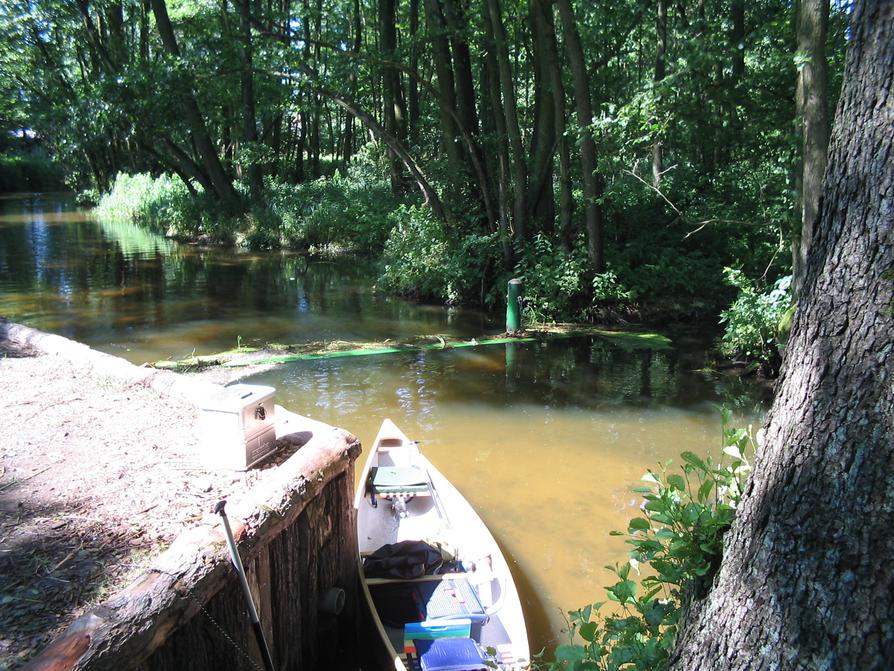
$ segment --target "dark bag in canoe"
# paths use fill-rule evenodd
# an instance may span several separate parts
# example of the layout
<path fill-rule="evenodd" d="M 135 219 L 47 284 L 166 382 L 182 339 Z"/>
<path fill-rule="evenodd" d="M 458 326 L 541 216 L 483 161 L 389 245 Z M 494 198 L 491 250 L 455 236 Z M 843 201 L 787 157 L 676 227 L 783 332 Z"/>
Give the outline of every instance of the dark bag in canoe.
<path fill-rule="evenodd" d="M 365 558 L 363 565 L 366 578 L 396 578 L 411 579 L 434 574 L 440 569 L 444 561 L 440 550 L 422 541 L 403 541 L 398 543 L 384 545 Z"/>

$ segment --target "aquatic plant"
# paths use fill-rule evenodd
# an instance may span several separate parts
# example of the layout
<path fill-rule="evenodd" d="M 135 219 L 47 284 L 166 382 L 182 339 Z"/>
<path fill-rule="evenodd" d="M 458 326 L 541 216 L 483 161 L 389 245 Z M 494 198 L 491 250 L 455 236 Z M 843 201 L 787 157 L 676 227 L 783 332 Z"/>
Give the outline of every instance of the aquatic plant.
<path fill-rule="evenodd" d="M 641 477 L 645 484 L 634 488 L 643 497 L 642 514 L 629 521 L 626 531 L 611 534 L 627 536 L 627 542 L 632 548 L 628 562 L 608 568 L 617 580 L 606 588 L 606 600 L 569 612 L 569 643 L 557 647 L 554 661 L 539 666 L 550 671 L 581 671 L 585 669 L 656 671 L 664 668 L 673 647 L 681 612 L 687 598 L 701 594 L 713 578 L 722 556 L 724 534 L 731 525 L 751 466 L 748 458 L 753 452 L 755 443 L 750 429 L 729 427 L 732 411 L 721 408 L 723 457 L 717 462 L 709 456 L 702 458 L 691 452 L 682 452 L 682 472 L 669 472 L 670 461 Z M 610 613 L 599 612 L 607 603 L 616 604 Z"/>

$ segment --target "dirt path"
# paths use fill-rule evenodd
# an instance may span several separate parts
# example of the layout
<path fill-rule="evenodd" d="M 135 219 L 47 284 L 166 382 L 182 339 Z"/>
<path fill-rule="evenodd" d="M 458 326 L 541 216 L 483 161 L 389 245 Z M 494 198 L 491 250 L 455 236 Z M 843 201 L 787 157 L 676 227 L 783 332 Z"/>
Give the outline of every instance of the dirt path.
<path fill-rule="evenodd" d="M 88 608 L 124 585 L 187 526 L 198 520 L 217 500 L 246 489 L 257 475 L 203 470 L 196 457 L 195 411 L 190 404 L 159 393 L 145 384 L 128 382 L 101 372 L 88 360 L 41 352 L 0 337 L 0 586 L 0 671 L 18 667 Z"/>

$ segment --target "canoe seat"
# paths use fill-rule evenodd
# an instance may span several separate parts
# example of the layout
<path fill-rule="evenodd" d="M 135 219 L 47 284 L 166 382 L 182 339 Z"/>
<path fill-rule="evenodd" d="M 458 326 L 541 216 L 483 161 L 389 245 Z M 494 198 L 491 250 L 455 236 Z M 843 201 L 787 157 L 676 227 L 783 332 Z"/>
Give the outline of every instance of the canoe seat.
<path fill-rule="evenodd" d="M 367 481 L 367 493 L 370 498 L 370 502 L 374 508 L 378 497 L 390 500 L 402 506 L 408 501 L 417 496 L 431 496 L 427 472 L 417 466 L 383 466 L 372 468 Z"/>

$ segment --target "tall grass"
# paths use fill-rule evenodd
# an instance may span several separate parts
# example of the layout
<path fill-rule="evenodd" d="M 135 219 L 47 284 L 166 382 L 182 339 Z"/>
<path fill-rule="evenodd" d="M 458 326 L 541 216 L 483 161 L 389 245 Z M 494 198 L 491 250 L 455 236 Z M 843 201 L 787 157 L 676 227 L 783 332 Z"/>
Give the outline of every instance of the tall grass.
<path fill-rule="evenodd" d="M 376 253 L 382 249 L 393 225 L 392 213 L 398 209 L 401 201 L 393 195 L 377 151 L 370 149 L 359 153 L 345 172 L 299 184 L 289 184 L 267 176 L 262 203 L 251 203 L 244 185 L 236 184 L 245 207 L 240 214 L 227 213 L 207 194 L 191 195 L 179 178 L 164 174 L 157 177 L 146 174 L 119 174 L 110 192 L 100 198 L 96 212 L 102 219 L 128 221 L 169 235 L 240 243 L 253 248 L 339 249 Z"/>
<path fill-rule="evenodd" d="M 107 220 L 133 223 L 167 235 L 197 239 L 201 238 L 228 243 L 234 239 L 238 224 L 231 215 L 224 214 L 213 200 L 202 192 L 192 196 L 179 178 L 164 174 L 157 177 L 144 173 L 132 175 L 121 173 L 116 178 L 111 191 L 100 198 L 95 211 L 98 217 Z"/>

